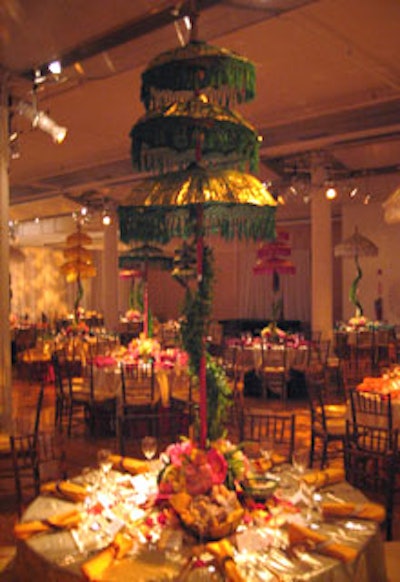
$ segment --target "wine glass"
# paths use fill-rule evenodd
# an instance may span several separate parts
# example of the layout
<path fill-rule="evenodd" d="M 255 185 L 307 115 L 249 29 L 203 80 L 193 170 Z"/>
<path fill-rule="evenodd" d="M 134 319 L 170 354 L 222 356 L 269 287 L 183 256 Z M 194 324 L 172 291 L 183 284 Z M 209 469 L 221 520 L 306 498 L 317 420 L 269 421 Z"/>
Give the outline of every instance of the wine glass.
<path fill-rule="evenodd" d="M 149 436 L 144 436 L 141 442 L 141 445 L 142 451 L 145 457 L 148 461 L 151 461 L 154 457 L 157 451 L 157 441 L 155 437 Z"/>
<path fill-rule="evenodd" d="M 100 449 L 97 453 L 97 458 L 101 472 L 106 479 L 112 467 L 111 452 L 111 450 L 107 449 L 103 448 L 105 449 Z"/>
<path fill-rule="evenodd" d="M 260 452 L 263 458 L 267 460 L 272 462 L 272 458 L 274 453 L 275 445 L 275 444 L 273 436 L 268 435 L 260 438 Z"/>
<path fill-rule="evenodd" d="M 301 447 L 293 451 L 292 459 L 292 463 L 295 473 L 299 476 L 303 475 L 308 467 L 309 463 L 309 450 L 305 447 Z"/>

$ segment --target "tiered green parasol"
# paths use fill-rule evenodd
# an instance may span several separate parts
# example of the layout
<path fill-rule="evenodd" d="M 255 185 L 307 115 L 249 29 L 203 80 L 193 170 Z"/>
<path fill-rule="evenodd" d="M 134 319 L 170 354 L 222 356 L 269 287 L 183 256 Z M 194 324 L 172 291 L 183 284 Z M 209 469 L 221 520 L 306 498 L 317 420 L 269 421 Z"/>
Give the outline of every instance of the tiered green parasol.
<path fill-rule="evenodd" d="M 192 37 L 187 46 L 159 55 L 142 74 L 142 99 L 148 112 L 133 128 L 131 134 L 134 167 L 153 170 L 156 176 L 139 184 L 133 195 L 119 210 L 121 239 L 128 244 L 131 240 L 154 241 L 165 243 L 175 236 L 194 237 L 196 242 L 198 290 L 191 302 L 192 309 L 187 309 L 187 317 L 196 317 L 196 325 L 186 325 L 188 333 L 192 330 L 190 348 L 187 342 L 192 369 L 199 378 L 200 398 L 200 445 L 204 447 L 207 436 L 207 410 L 206 363 L 204 340 L 207 320 L 211 313 L 209 284 L 211 277 L 208 247 L 204 248 L 204 235 L 211 232 L 230 238 L 237 236 L 259 239 L 274 239 L 275 201 L 260 182 L 246 173 L 255 167 L 258 154 L 258 138 L 254 129 L 237 114 L 227 107 L 232 103 L 240 103 L 254 97 L 254 67 L 250 62 L 224 50 L 215 49 L 197 40 L 197 17 L 192 14 Z"/>

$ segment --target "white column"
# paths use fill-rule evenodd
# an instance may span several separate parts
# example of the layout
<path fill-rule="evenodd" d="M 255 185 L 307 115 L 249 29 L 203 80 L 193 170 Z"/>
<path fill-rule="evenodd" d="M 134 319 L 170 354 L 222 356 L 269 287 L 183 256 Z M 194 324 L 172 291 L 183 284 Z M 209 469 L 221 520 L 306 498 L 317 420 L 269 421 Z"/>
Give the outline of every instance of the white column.
<path fill-rule="evenodd" d="M 104 238 L 104 248 L 102 258 L 102 302 L 105 326 L 109 330 L 117 331 L 118 326 L 118 301 L 119 285 L 118 262 L 118 221 L 115 213 L 113 213 L 111 225 L 105 227 Z"/>
<path fill-rule="evenodd" d="M 312 178 L 311 217 L 311 288 L 312 292 L 311 301 L 311 327 L 313 331 L 321 331 L 324 338 L 328 339 L 332 337 L 333 315 L 333 258 L 331 212 L 331 203 L 326 199 L 323 185 L 325 180 L 325 170 L 321 167 L 317 167 L 313 169 Z"/>
<path fill-rule="evenodd" d="M 1 79 L 0 112 L 0 290 L 0 319 L 2 323 L 0 337 L 0 415 L 1 429 L 7 431 L 11 430 L 12 414 L 12 388 L 10 331 L 9 326 L 10 301 L 9 292 L 9 180 L 8 176 L 9 162 L 8 117 L 8 102 L 7 79 L 4 73 Z"/>

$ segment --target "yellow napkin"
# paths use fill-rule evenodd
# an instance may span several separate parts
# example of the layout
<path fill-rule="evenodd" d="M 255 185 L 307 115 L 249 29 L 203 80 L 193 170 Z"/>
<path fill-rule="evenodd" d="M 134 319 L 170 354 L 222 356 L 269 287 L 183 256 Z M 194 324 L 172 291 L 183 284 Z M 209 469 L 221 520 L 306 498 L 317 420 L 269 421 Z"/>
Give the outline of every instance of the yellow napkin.
<path fill-rule="evenodd" d="M 330 541 L 328 536 L 322 534 L 296 523 L 288 523 L 287 527 L 290 545 L 295 545 L 301 543 L 305 543 L 310 545 L 310 548 L 322 554 L 339 560 L 343 562 L 348 562 L 354 559 L 357 555 L 357 550 L 340 543 Z"/>
<path fill-rule="evenodd" d="M 269 459 L 262 457 L 257 457 L 252 460 L 252 464 L 256 473 L 264 473 L 272 469 L 274 466 L 282 464 L 288 461 L 287 457 L 273 452 L 271 459 Z"/>
<path fill-rule="evenodd" d="M 327 517 L 352 517 L 362 519 L 366 519 L 378 522 L 384 521 L 386 514 L 385 508 L 381 504 L 369 502 L 359 504 L 348 502 L 344 503 L 324 502 L 321 505 L 322 516 Z"/>
<path fill-rule="evenodd" d="M 234 554 L 232 545 L 229 540 L 225 539 L 219 540 L 221 541 L 207 543 L 205 547 L 212 554 L 217 558 L 219 564 L 225 575 L 225 579 L 231 582 L 246 582 L 239 572 L 233 559 L 233 554 Z"/>
<path fill-rule="evenodd" d="M 101 551 L 95 556 L 86 562 L 80 567 L 86 579 L 92 582 L 102 579 L 103 574 L 112 564 L 116 560 L 120 560 L 129 552 L 133 545 L 133 540 L 126 534 L 118 532 L 111 544 Z"/>
<path fill-rule="evenodd" d="M 17 539 L 27 539 L 33 535 L 55 529 L 71 529 L 79 524 L 82 518 L 81 514 L 78 510 L 74 509 L 51 517 L 44 520 L 37 520 L 16 524 L 14 527 L 14 534 Z"/>
<path fill-rule="evenodd" d="M 80 502 L 84 500 L 87 496 L 87 490 L 84 486 L 68 481 L 63 481 L 57 482 L 55 481 L 46 483 L 41 486 L 41 493 L 54 495 L 61 498 L 76 502 Z"/>
<path fill-rule="evenodd" d="M 147 472 L 149 469 L 149 464 L 145 461 L 129 457 L 125 457 L 118 455 L 111 455 L 110 458 L 113 464 L 113 467 L 118 470 L 124 470 L 128 472 L 132 475 Z"/>
<path fill-rule="evenodd" d="M 317 488 L 321 488 L 325 486 L 341 482 L 343 481 L 345 477 L 344 470 L 340 468 L 329 468 L 322 470 L 312 471 L 302 476 L 302 481 L 309 485 L 314 486 Z"/>

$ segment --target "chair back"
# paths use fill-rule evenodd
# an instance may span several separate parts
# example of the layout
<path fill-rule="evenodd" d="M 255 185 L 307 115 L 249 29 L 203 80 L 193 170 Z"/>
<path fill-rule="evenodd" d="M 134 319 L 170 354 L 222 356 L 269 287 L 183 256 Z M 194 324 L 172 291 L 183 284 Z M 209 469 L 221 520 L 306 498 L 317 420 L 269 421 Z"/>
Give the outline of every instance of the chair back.
<path fill-rule="evenodd" d="M 306 382 L 307 394 L 311 418 L 311 426 L 312 430 L 316 430 L 321 432 L 326 433 L 328 428 L 327 423 L 327 417 L 325 407 L 324 395 L 326 387 L 325 378 L 314 377 L 307 374 L 306 377 Z"/>
<path fill-rule="evenodd" d="M 346 433 L 344 443 L 344 459 L 346 479 L 352 485 L 371 495 L 373 499 L 381 501 L 384 505 L 386 512 L 386 536 L 388 540 L 392 539 L 392 529 L 395 482 L 398 453 L 398 431 L 385 428 L 368 425 L 353 423 L 346 421 Z"/>
<path fill-rule="evenodd" d="M 24 506 L 35 498 L 40 492 L 40 485 L 49 480 L 58 480 L 66 478 L 67 474 L 66 467 L 66 456 L 64 446 L 61 444 L 59 435 L 51 433 L 40 432 L 37 434 L 32 433 L 20 435 L 14 435 L 10 437 L 10 444 L 12 457 L 15 487 L 18 515 L 21 516 Z"/>
<path fill-rule="evenodd" d="M 365 391 L 354 389 L 350 391 L 350 399 L 353 422 L 383 427 L 391 431 L 393 427 L 392 402 L 390 393 L 384 394 L 379 392 Z"/>
<path fill-rule="evenodd" d="M 125 406 L 131 404 L 154 404 L 155 398 L 155 377 L 154 364 L 152 361 L 147 363 L 121 363 L 121 377 L 122 405 Z"/>
<path fill-rule="evenodd" d="M 167 408 L 143 412 L 143 407 L 135 410 L 131 407 L 122 414 L 117 414 L 117 439 L 119 451 L 122 456 L 131 455 L 141 456 L 140 444 L 141 440 L 144 436 L 153 436 L 157 439 L 160 451 L 169 444 L 178 440 L 180 436 L 189 436 L 190 420 L 190 414 L 185 410 L 177 410 L 173 408 Z"/>
<path fill-rule="evenodd" d="M 246 442 L 260 443 L 262 439 L 267 438 L 273 441 L 275 450 L 284 456 L 291 463 L 294 448 L 295 430 L 295 414 L 259 414 L 248 411 L 245 411 L 242 416 L 241 435 L 241 441 Z"/>

